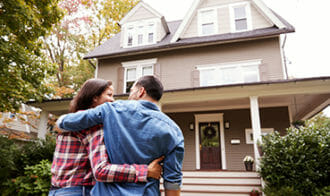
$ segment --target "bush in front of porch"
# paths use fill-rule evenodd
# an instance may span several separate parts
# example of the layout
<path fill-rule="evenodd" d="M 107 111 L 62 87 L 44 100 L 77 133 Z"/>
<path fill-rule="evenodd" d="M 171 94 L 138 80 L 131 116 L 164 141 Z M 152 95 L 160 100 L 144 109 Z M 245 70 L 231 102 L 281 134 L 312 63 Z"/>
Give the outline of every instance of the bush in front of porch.
<path fill-rule="evenodd" d="M 260 173 L 266 184 L 264 191 L 268 196 L 277 195 L 275 196 L 288 195 L 302 195 L 306 196 L 313 195 L 330 195 L 330 119 L 322 115 L 311 121 L 307 121 L 306 126 L 297 128 L 289 128 L 287 131 L 287 135 L 281 136 L 277 132 L 264 137 L 262 147 L 264 154 L 262 158 L 261 157 Z"/>

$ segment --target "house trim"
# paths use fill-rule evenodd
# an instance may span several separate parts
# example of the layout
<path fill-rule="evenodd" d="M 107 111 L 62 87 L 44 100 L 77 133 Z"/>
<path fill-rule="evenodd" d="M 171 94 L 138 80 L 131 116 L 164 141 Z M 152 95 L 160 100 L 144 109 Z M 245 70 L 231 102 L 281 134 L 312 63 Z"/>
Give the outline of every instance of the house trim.
<path fill-rule="evenodd" d="M 202 122 L 211 122 L 209 121 L 215 122 L 219 122 L 220 126 L 220 138 L 221 158 L 221 164 L 222 168 L 220 169 L 227 169 L 226 162 L 226 161 L 225 140 L 223 120 L 223 113 L 212 113 L 208 114 L 195 114 L 195 144 L 196 164 L 196 170 L 199 170 L 200 168 L 200 147 L 199 128 L 199 123 Z"/>
<path fill-rule="evenodd" d="M 270 22 L 277 26 L 279 29 L 286 28 L 286 27 L 279 19 L 265 4 L 265 3 L 260 0 L 252 0 L 256 6 L 258 8 L 259 8 L 262 13 L 264 13 L 263 15 L 270 20 Z"/>
<path fill-rule="evenodd" d="M 218 26 L 218 13 L 217 8 L 213 8 L 211 7 L 209 8 L 205 8 L 198 10 L 197 18 L 198 18 L 197 22 L 198 28 L 198 35 L 201 36 L 209 36 L 213 35 L 218 34 L 219 31 Z M 214 25 L 214 32 L 211 34 L 203 34 L 202 29 L 202 23 L 203 25 L 202 20 L 203 20 L 202 17 L 202 12 L 207 11 L 211 11 L 211 10 L 215 13 L 212 13 L 216 16 L 214 18 L 213 16 L 213 21 L 212 21 Z"/>

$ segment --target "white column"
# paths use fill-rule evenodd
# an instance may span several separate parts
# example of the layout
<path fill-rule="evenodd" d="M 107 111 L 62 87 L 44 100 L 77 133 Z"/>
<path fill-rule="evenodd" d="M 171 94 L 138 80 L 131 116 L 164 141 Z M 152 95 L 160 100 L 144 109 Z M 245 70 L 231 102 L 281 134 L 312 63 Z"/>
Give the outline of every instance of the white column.
<path fill-rule="evenodd" d="M 250 104 L 251 120 L 253 133 L 253 137 L 254 143 L 253 142 L 254 150 L 254 154 L 256 166 L 257 169 L 259 169 L 260 161 L 259 159 L 260 157 L 257 144 L 259 140 L 260 145 L 261 143 L 261 130 L 260 119 L 259 110 L 258 97 L 255 96 L 251 97 L 250 98 Z"/>
<path fill-rule="evenodd" d="M 47 125 L 49 112 L 42 110 L 40 116 L 40 122 L 38 128 L 38 138 L 43 139 L 47 138 L 46 137 L 47 129 Z"/>

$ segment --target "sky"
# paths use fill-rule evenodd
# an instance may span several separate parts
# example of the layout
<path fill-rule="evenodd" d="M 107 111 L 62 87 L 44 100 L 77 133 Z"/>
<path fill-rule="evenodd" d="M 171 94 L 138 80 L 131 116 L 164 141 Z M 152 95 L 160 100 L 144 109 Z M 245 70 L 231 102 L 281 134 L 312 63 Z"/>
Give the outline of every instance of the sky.
<path fill-rule="evenodd" d="M 295 27 L 296 32 L 288 34 L 285 46 L 285 54 L 287 59 L 288 77 L 300 78 L 326 76 L 330 76 L 330 62 L 329 58 L 330 54 L 330 13 L 329 9 L 330 5 L 330 0 L 263 0 L 264 3 L 282 17 Z M 191 7 L 193 0 L 142 0 L 155 9 L 165 17 L 166 21 L 170 21 L 183 19 L 189 8 Z M 324 112 L 330 117 L 330 106 Z"/>

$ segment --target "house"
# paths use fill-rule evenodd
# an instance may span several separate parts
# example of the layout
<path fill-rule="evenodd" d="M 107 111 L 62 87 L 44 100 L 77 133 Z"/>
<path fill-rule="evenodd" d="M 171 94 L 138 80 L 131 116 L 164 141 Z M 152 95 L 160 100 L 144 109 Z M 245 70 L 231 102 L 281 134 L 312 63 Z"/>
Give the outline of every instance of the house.
<path fill-rule="evenodd" d="M 253 172 L 244 172 L 243 158 L 248 154 L 256 159 L 254 170 L 259 166 L 257 141 L 261 142 L 261 135 L 276 131 L 284 135 L 287 128 L 296 121 L 308 119 L 330 104 L 330 77 L 288 79 L 284 57 L 282 36 L 295 31 L 294 27 L 270 9 L 261 0 L 195 0 L 183 20 L 177 21 L 166 21 L 163 16 L 141 0 L 120 22 L 122 31 L 86 55 L 85 59 L 97 58 L 98 62 L 96 77 L 113 81 L 117 99 L 127 99 L 129 89 L 137 78 L 144 75 L 156 75 L 162 82 L 166 90 L 158 106 L 181 127 L 185 138 L 184 181 L 183 192 L 188 195 L 209 194 L 224 194 L 247 195 L 252 188 L 261 186 L 260 178 Z M 46 112 L 64 113 L 68 107 L 68 100 L 56 100 L 33 105 L 42 108 Z"/>
<path fill-rule="evenodd" d="M 39 118 L 39 110 L 36 108 L 23 104 L 22 105 L 20 111 L 21 112 L 16 113 L 4 112 L 0 112 L 0 135 L 2 135 L 12 139 L 24 140 L 28 140 L 33 139 L 40 138 L 44 137 L 39 134 L 38 133 L 38 126 L 40 121 Z"/>

